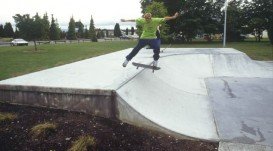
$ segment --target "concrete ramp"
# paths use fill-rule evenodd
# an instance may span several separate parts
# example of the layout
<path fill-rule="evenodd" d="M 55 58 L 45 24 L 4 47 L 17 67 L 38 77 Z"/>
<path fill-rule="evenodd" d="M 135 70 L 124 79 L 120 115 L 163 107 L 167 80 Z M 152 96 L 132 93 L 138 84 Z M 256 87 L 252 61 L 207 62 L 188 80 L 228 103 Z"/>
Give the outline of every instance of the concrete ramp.
<path fill-rule="evenodd" d="M 150 70 L 144 70 L 124 86 L 116 91 L 124 101 L 141 115 L 150 120 L 154 123 L 174 132 L 187 136 L 207 140 L 223 140 L 228 137 L 222 135 L 222 133 L 228 133 L 220 131 L 221 127 L 226 127 L 228 123 L 222 123 L 218 121 L 225 121 L 226 117 L 219 116 L 222 112 L 217 109 L 221 107 L 215 102 L 222 101 L 213 99 L 213 95 L 209 95 L 208 88 L 212 86 L 207 79 L 213 80 L 223 77 L 237 77 L 243 79 L 251 77 L 254 78 L 268 78 L 268 83 L 273 82 L 272 77 L 273 79 L 272 65 L 265 66 L 252 60 L 245 54 L 233 49 L 171 49 L 162 54 L 159 65 L 162 69 L 153 74 Z M 261 101 L 270 101 L 268 95 L 273 97 L 272 93 L 267 93 L 273 91 L 269 89 L 256 94 L 261 97 Z M 123 119 L 132 123 L 139 124 L 134 117 L 131 119 Z M 244 139 L 236 139 L 237 142 L 245 143 Z M 218 85 L 220 90 L 226 88 Z M 240 135 L 240 130 L 238 130 L 236 135 Z M 268 94 L 264 98 L 263 92 Z M 271 123 L 266 128 L 273 126 Z M 261 87 L 266 83 L 260 83 Z M 233 113 L 232 108 L 228 112 Z M 269 135 L 271 143 L 273 139 Z M 263 120 L 259 120 L 261 125 Z M 237 126 L 241 126 L 240 121 Z M 236 137 L 229 138 L 235 140 Z M 231 119 L 235 120 L 236 116 Z M 213 94 L 217 96 L 217 92 Z M 244 86 L 240 89 L 245 89 Z M 268 109 L 268 106 L 263 107 Z M 271 122 L 273 119 L 271 115 Z M 218 136 L 219 131 L 221 135 Z M 222 106 L 221 109 L 226 107 Z"/>
<path fill-rule="evenodd" d="M 0 82 L 0 96 L 1 100 L 22 104 L 34 105 L 81 111 L 105 117 L 118 119 L 139 126 L 155 129 L 177 137 L 183 137 L 213 141 L 224 141 L 233 143 L 256 144 L 272 146 L 273 142 L 273 100 L 273 64 L 269 62 L 259 62 L 252 60 L 245 54 L 234 49 L 190 48 L 191 49 L 174 48 L 163 50 L 159 64 L 161 69 L 154 73 L 148 69 L 138 69 L 129 63 L 125 69 L 121 65 L 125 57 L 131 49 L 125 50 L 102 56 L 30 74 L 5 80 Z M 153 50 L 143 49 L 132 61 L 148 64 L 152 62 Z"/>
<path fill-rule="evenodd" d="M 212 110 L 207 94 L 204 78 L 213 76 L 210 60 L 210 56 L 201 54 L 197 55 L 177 55 L 170 57 L 163 57 L 160 61 L 160 65 L 162 69 L 154 73 L 150 70 L 144 70 L 125 85 L 119 89 L 117 91 L 121 98 L 129 104 L 129 105 L 146 118 L 163 127 L 174 132 L 195 138 L 210 140 L 218 140 L 216 129 L 213 118 Z M 198 70 L 202 66 L 204 70 Z"/>

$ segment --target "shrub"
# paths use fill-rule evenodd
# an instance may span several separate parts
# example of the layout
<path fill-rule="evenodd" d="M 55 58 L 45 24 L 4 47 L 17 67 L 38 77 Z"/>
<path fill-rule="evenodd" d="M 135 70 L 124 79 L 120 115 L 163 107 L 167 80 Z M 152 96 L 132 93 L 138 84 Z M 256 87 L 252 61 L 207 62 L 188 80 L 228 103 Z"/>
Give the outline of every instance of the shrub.
<path fill-rule="evenodd" d="M 68 151 L 86 151 L 93 150 L 95 151 L 95 148 L 96 144 L 95 139 L 91 136 L 81 136 L 79 139 L 74 142 L 72 146 Z"/>
<path fill-rule="evenodd" d="M 51 123 L 46 123 L 42 124 L 39 124 L 31 128 L 31 132 L 32 136 L 34 139 L 39 138 L 44 138 L 50 135 L 55 132 L 56 132 L 56 125 L 55 125 Z"/>
<path fill-rule="evenodd" d="M 8 120 L 13 120 L 18 117 L 17 116 L 16 114 L 8 113 L 1 113 L 0 111 L 0 122 Z"/>

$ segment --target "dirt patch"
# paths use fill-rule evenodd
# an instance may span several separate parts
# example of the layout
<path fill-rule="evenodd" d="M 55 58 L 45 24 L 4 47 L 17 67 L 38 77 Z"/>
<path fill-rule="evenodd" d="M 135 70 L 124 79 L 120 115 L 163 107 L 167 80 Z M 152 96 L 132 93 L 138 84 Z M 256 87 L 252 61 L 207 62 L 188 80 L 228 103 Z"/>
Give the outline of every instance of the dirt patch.
<path fill-rule="evenodd" d="M 136 127 L 119 121 L 111 120 L 82 113 L 59 110 L 24 106 L 12 105 L 4 103 L 0 103 L 0 112 L 11 113 L 17 114 L 17 119 L 0 122 L 0 150 L 7 151 L 11 150 L 14 151 L 49 150 L 64 151 L 69 149 L 76 140 L 82 136 L 90 135 L 95 138 L 96 144 L 96 150 L 103 151 L 150 151 L 154 150 L 159 151 L 218 151 L 218 143 L 207 142 L 203 141 L 194 141 L 178 139 L 165 134 Z M 38 139 L 33 139 L 30 134 L 31 128 L 38 124 L 46 123 L 44 122 L 48 122 L 56 124 L 56 132 L 53 133 L 44 138 Z"/>

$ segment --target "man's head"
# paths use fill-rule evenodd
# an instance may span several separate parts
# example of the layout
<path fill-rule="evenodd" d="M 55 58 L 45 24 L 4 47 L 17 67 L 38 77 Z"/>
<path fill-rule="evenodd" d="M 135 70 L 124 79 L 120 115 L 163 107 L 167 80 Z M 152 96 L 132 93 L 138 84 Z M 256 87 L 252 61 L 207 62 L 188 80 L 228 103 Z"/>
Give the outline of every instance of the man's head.
<path fill-rule="evenodd" d="M 145 13 L 143 17 L 144 17 L 146 21 L 147 21 L 151 20 L 152 16 L 152 14 L 150 13 Z"/>

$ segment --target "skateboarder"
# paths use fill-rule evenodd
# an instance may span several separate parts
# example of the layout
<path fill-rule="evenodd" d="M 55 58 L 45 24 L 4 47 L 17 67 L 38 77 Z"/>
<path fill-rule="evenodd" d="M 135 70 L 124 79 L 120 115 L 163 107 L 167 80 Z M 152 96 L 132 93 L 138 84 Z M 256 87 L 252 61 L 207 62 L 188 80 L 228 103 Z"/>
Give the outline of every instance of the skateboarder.
<path fill-rule="evenodd" d="M 172 16 L 167 16 L 163 18 L 152 18 L 152 14 L 150 13 L 145 13 L 143 17 L 135 20 L 134 19 L 130 20 L 121 19 L 122 22 L 135 22 L 139 25 L 143 27 L 143 31 L 138 42 L 138 43 L 132 51 L 127 55 L 125 60 L 123 64 L 122 63 L 123 67 L 126 67 L 128 63 L 139 51 L 141 49 L 147 45 L 151 45 L 150 46 L 153 50 L 154 54 L 153 56 L 154 60 L 153 62 L 153 66 L 157 66 L 159 57 L 160 49 L 160 44 L 157 39 L 156 32 L 158 26 L 164 22 L 170 20 L 175 19 L 178 17 L 178 13 L 176 13 Z"/>

